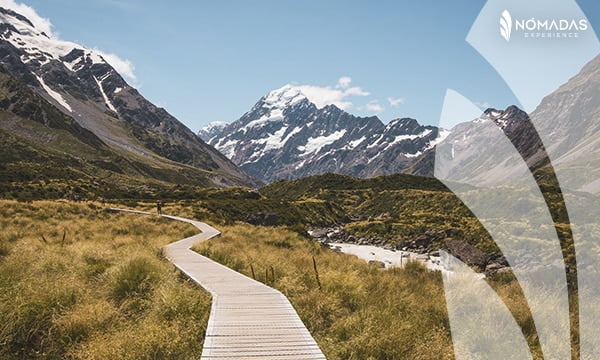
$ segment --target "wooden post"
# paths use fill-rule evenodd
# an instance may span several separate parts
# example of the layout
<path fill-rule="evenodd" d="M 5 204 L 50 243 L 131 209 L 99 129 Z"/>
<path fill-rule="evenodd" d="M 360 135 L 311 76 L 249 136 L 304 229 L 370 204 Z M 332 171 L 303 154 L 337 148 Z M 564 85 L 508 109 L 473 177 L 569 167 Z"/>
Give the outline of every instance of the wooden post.
<path fill-rule="evenodd" d="M 251 263 L 250 266 L 250 267 L 253 279 L 256 280 L 256 277 L 254 269 Z"/>
<path fill-rule="evenodd" d="M 315 273 L 316 280 L 320 291 L 322 288 L 319 277 L 316 261 L 315 257 L 313 255 L 312 259 L 313 261 L 313 265 Z"/>
<path fill-rule="evenodd" d="M 265 284 L 268 284 L 269 283 L 268 274 L 268 268 L 265 268 Z"/>

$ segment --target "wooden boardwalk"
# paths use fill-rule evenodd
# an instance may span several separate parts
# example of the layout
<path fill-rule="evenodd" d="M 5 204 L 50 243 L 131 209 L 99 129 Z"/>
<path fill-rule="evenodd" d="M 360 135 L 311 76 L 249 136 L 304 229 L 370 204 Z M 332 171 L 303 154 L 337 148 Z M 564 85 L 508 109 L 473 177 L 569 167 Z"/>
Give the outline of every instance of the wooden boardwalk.
<path fill-rule="evenodd" d="M 170 244 L 164 248 L 166 257 L 180 270 L 190 278 L 212 294 L 212 305 L 201 360 L 228 359 L 242 360 L 247 359 L 285 360 L 326 359 L 288 300 L 283 294 L 276 290 L 211 260 L 189 249 L 195 244 L 220 235 L 219 231 L 204 223 L 174 216 L 163 215 L 163 217 L 192 224 L 199 229 L 201 233 Z"/>

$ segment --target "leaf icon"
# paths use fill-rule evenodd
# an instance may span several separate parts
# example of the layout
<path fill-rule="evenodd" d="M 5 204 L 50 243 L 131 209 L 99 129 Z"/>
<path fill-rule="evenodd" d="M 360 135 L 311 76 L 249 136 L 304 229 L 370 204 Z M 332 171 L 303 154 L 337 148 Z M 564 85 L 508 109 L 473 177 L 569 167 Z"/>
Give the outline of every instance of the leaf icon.
<path fill-rule="evenodd" d="M 512 18 L 508 10 L 504 10 L 500 19 L 500 31 L 502 36 L 507 42 L 510 41 L 512 29 Z"/>

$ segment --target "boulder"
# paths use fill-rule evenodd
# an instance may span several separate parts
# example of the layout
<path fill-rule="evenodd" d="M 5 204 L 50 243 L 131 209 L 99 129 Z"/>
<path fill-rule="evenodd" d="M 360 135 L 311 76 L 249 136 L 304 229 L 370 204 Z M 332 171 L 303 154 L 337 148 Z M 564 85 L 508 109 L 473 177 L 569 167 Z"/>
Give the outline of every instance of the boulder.
<path fill-rule="evenodd" d="M 483 270 L 486 266 L 487 260 L 485 253 L 465 241 L 452 239 L 446 242 L 446 246 L 448 249 L 449 253 L 456 257 L 466 264 L 470 266 L 476 266 Z"/>
<path fill-rule="evenodd" d="M 385 268 L 385 263 L 381 261 L 375 260 L 369 260 L 368 263 L 369 266 L 373 266 L 377 268 Z"/>

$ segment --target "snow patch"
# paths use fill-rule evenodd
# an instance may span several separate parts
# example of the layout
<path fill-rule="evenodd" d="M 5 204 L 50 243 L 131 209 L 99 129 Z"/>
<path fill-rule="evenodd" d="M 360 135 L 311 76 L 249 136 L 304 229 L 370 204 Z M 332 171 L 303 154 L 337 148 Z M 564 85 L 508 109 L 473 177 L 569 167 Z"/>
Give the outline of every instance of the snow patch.
<path fill-rule="evenodd" d="M 222 121 L 213 121 L 201 128 L 201 131 L 210 132 L 215 129 L 217 129 L 225 127 L 229 123 Z M 116 88 L 118 89 L 114 92 L 117 93 L 117 90 L 121 90 L 121 88 Z"/>
<path fill-rule="evenodd" d="M 272 134 L 270 134 L 265 138 L 251 141 L 254 143 L 261 144 L 266 145 L 263 147 L 261 156 L 267 152 L 272 150 L 281 148 L 283 146 L 282 139 L 285 133 L 288 128 L 287 127 L 283 127 Z M 253 157 L 257 154 L 253 154 L 252 158 Z"/>
<path fill-rule="evenodd" d="M 297 150 L 303 151 L 303 155 L 309 155 L 307 154 L 318 152 L 322 148 L 333 143 L 343 137 L 346 133 L 346 129 L 342 129 L 335 132 L 327 136 L 321 136 L 313 138 L 309 138 L 304 146 L 299 146 Z"/>
<path fill-rule="evenodd" d="M 362 143 L 362 142 L 366 140 L 366 136 L 364 136 L 356 140 L 349 142 L 348 146 L 349 146 L 350 149 L 352 149 L 356 147 Z"/>
<path fill-rule="evenodd" d="M 111 110 L 116 113 L 117 113 L 117 111 L 115 107 L 113 105 L 110 100 L 107 96 L 102 86 L 102 82 L 98 80 L 94 75 L 93 77 L 94 79 L 97 84 L 104 99 L 105 103 L 108 107 Z"/>
<path fill-rule="evenodd" d="M 273 109 L 267 114 L 258 119 L 251 121 L 240 129 L 245 132 L 249 129 L 263 126 L 270 122 L 275 122 L 282 121 L 284 118 L 282 109 Z"/>
<path fill-rule="evenodd" d="M 254 144 L 265 145 L 262 149 L 253 153 L 245 164 L 251 163 L 256 161 L 270 151 L 279 149 L 283 147 L 292 136 L 299 132 L 301 128 L 296 127 L 285 136 L 286 132 L 288 131 L 288 127 L 284 127 L 262 139 L 254 140 L 250 141 Z"/>
<path fill-rule="evenodd" d="M 442 142 L 450 135 L 451 131 L 444 129 L 440 128 L 438 132 L 438 136 L 434 139 L 430 141 L 428 145 L 424 150 L 428 150 L 441 143 Z M 454 151 L 454 149 L 451 150 Z"/>
<path fill-rule="evenodd" d="M 95 64 L 104 64 L 105 62 L 103 58 L 97 53 L 93 51 L 90 51 L 90 52 L 86 54 L 89 59 L 91 59 L 92 63 Z"/>
<path fill-rule="evenodd" d="M 71 107 L 62 96 L 61 94 L 53 90 L 44 82 L 42 78 L 36 75 L 35 75 L 37 79 L 43 88 L 48 94 L 62 106 L 70 112 L 72 112 L 72 108 Z"/>
<path fill-rule="evenodd" d="M 235 149 L 238 143 L 236 140 L 229 140 L 223 144 L 219 144 L 215 147 L 229 159 L 231 160 L 234 156 L 235 154 Z"/>

